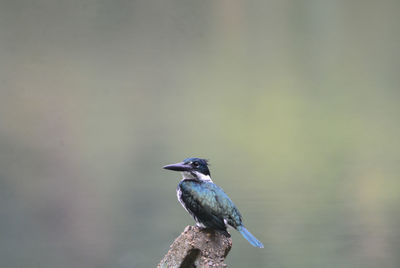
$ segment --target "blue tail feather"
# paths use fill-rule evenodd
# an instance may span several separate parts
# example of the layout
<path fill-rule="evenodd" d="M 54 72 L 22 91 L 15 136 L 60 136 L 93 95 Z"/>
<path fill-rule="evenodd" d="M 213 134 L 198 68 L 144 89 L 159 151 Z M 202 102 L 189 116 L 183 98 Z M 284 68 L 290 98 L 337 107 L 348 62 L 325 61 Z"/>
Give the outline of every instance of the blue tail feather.
<path fill-rule="evenodd" d="M 264 245 L 247 230 L 244 226 L 240 226 L 239 228 L 238 226 L 238 230 L 242 235 L 245 239 L 249 241 L 249 243 L 255 247 L 262 248 L 264 248 Z"/>

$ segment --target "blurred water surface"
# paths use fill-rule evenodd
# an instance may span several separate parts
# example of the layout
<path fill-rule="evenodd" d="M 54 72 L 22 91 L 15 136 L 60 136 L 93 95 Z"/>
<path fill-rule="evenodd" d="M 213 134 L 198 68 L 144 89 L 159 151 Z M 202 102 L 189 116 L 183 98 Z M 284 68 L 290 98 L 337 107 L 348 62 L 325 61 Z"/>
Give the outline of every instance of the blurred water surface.
<path fill-rule="evenodd" d="M 223 187 L 241 210 L 247 227 L 266 245 L 264 250 L 254 249 L 234 231 L 233 248 L 227 259 L 228 267 L 400 267 L 400 179 L 399 71 L 400 67 L 400 1 L 176 1 L 109 1 L 95 0 L 73 1 L 4 1 L 0 2 L 0 254 L 0 267 L 155 267 L 173 240 L 192 220 L 176 201 L 175 189 L 180 175 L 160 169 L 163 165 L 179 161 L 186 157 L 197 156 L 210 159 L 214 181 Z"/>

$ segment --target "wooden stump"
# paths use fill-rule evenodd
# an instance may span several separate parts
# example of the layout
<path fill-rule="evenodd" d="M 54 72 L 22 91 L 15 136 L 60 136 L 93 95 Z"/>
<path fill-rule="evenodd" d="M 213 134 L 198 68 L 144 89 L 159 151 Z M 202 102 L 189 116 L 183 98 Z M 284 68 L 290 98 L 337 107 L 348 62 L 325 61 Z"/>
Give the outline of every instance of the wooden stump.
<path fill-rule="evenodd" d="M 231 238 L 220 232 L 209 229 L 204 229 L 193 226 L 187 226 L 184 231 L 173 243 L 170 247 L 170 249 L 156 268 L 196 268 L 227 267 L 224 261 L 232 246 L 232 242 Z"/>

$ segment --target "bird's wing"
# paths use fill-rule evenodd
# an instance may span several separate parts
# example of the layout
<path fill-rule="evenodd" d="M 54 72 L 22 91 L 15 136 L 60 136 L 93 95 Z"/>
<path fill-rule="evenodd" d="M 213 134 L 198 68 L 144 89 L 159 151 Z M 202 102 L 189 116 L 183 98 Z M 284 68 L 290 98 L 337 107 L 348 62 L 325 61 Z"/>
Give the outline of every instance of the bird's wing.
<path fill-rule="evenodd" d="M 200 183 L 189 181 L 181 183 L 180 188 L 182 192 L 182 200 L 185 204 L 188 211 L 199 221 L 207 227 L 225 231 L 226 229 L 226 225 L 224 219 L 228 220 L 228 224 L 230 222 L 232 217 L 237 218 L 241 223 L 241 217 L 234 204 L 223 191 L 223 190 L 214 184 L 210 183 Z"/>

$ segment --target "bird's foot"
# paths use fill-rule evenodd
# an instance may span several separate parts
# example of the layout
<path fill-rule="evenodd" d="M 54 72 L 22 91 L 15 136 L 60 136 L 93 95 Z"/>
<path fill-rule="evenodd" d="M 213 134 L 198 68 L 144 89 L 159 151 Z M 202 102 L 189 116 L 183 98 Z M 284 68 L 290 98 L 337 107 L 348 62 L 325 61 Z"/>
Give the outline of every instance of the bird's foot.
<path fill-rule="evenodd" d="M 210 238 L 215 236 L 215 232 L 218 232 L 229 238 L 232 236 L 227 232 L 229 231 L 225 230 L 220 230 L 207 227 L 202 227 L 201 229 L 205 232 L 208 237 L 210 237 Z"/>
<path fill-rule="evenodd" d="M 227 237 L 230 238 L 231 236 L 227 230 L 218 230 L 218 231 Z"/>

